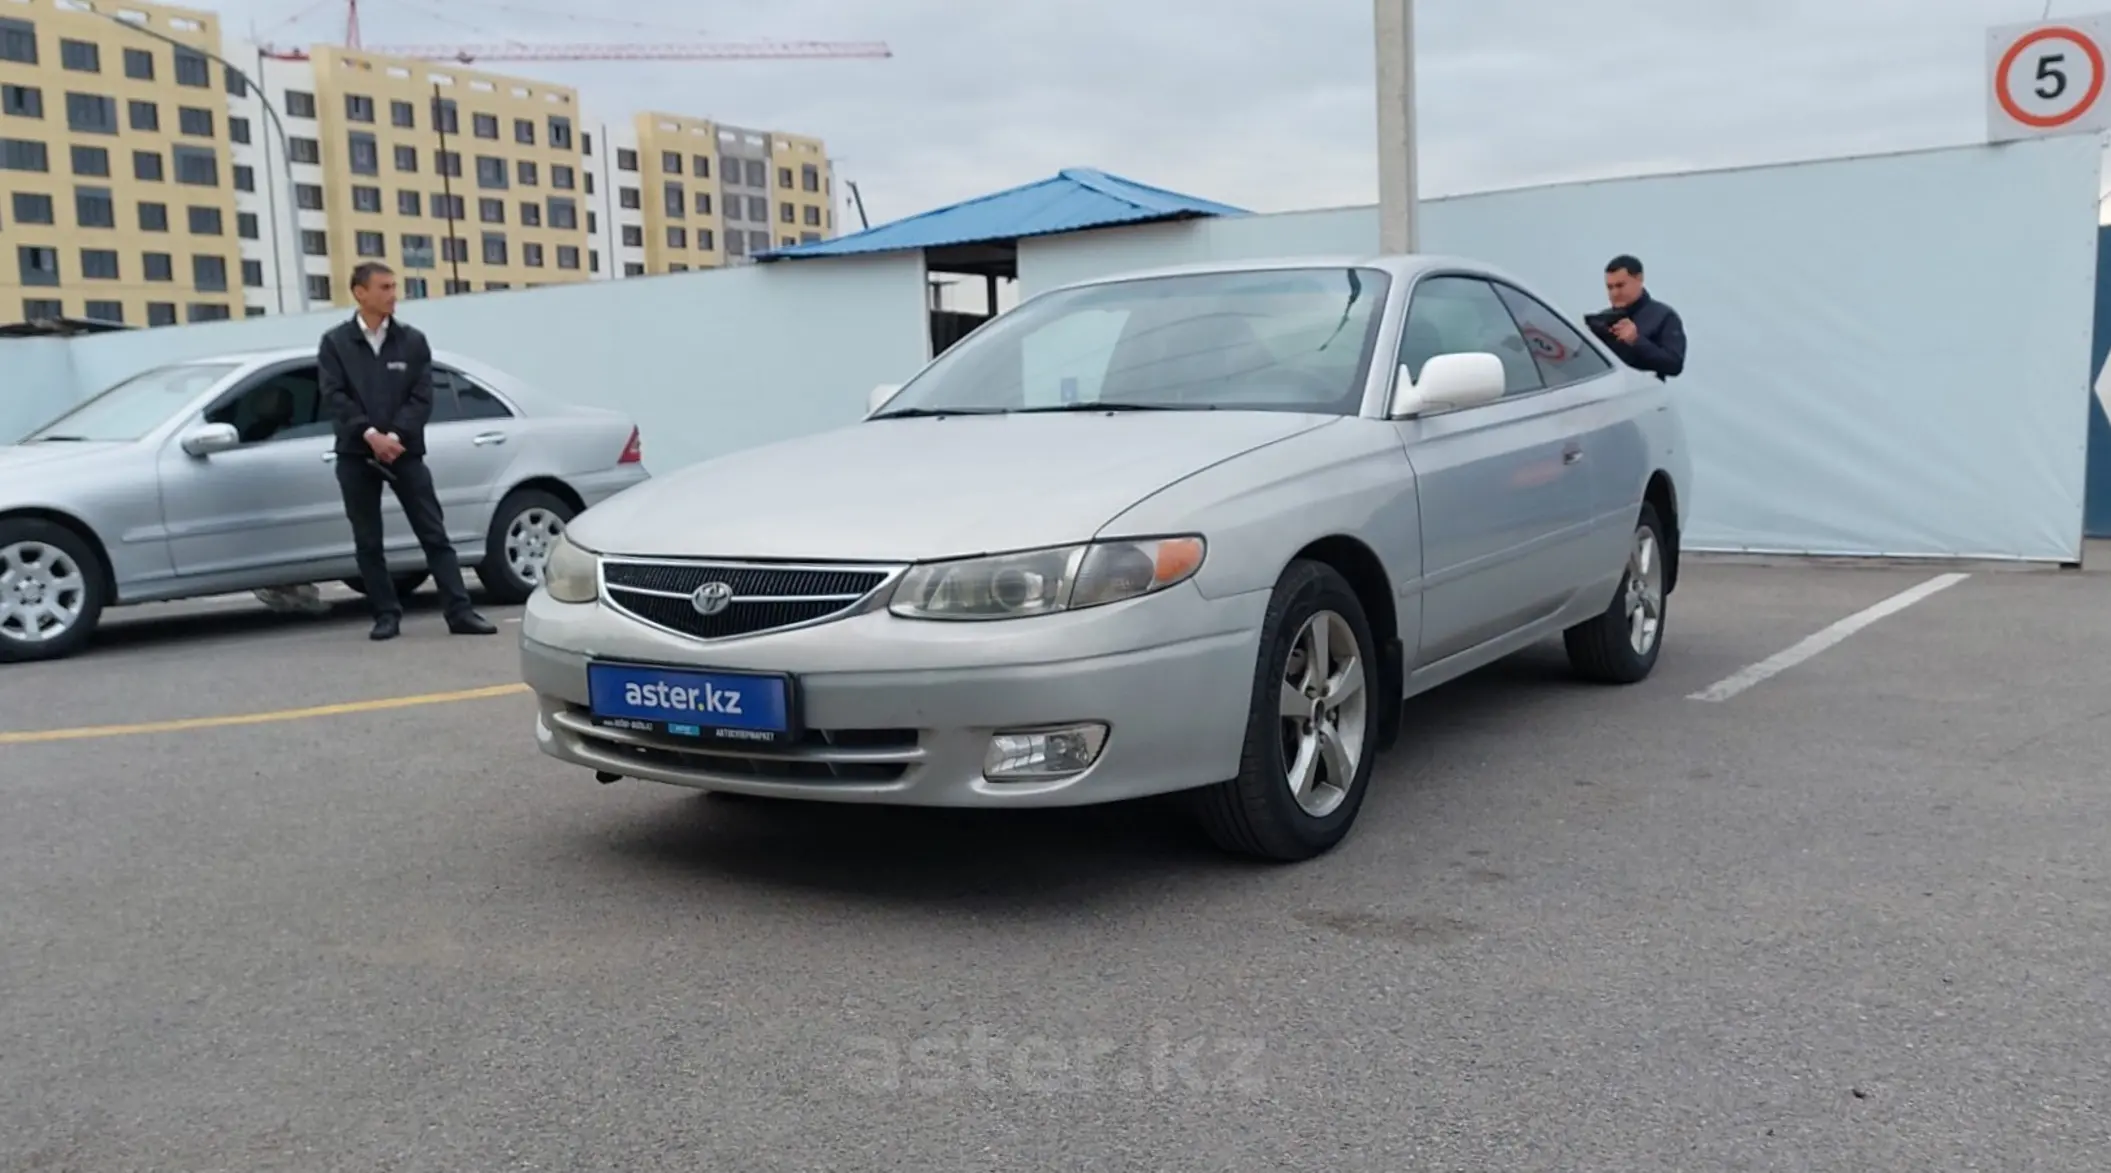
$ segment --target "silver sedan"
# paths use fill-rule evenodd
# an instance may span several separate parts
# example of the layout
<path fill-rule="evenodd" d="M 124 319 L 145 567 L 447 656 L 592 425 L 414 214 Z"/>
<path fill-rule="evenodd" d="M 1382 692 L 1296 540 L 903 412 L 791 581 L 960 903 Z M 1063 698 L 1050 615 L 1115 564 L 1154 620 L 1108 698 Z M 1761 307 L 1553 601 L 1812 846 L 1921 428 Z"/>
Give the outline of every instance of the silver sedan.
<path fill-rule="evenodd" d="M 1664 383 L 1625 368 L 1554 305 L 1505 273 L 1466 261 L 1416 257 L 1229 264 L 1097 280 L 1033 297 L 952 347 L 900 389 L 880 388 L 865 422 L 708 461 L 657 480 L 577 520 L 554 552 L 523 620 L 522 670 L 540 700 L 535 732 L 542 750 L 610 781 L 628 777 L 718 791 L 825 801 L 992 807 L 1087 804 L 1183 790 L 1220 845 L 1265 859 L 1306 859 L 1339 843 L 1357 815 L 1376 754 L 1397 734 L 1404 699 L 1548 637 L 1564 638 L 1574 668 L 1600 682 L 1639 682 L 1659 657 L 1689 486 L 1679 412 Z"/>
<path fill-rule="evenodd" d="M 314 349 L 233 354 L 161 366 L 127 379 L 0 451 L 0 663 L 71 655 L 87 642 L 106 607 L 341 579 L 357 585 L 351 533 L 334 475 L 332 424 L 320 399 Z M 435 354 L 435 405 L 427 436 L 432 471 L 453 541 L 490 596 L 501 602 L 523 601 L 540 582 L 546 556 L 569 522 L 589 507 L 647 478 L 636 426 L 618 413 L 548 402 L 508 374 L 461 355 Z M 426 578 L 422 554 L 395 500 L 384 495 L 388 551 L 400 591 L 412 590 Z"/>

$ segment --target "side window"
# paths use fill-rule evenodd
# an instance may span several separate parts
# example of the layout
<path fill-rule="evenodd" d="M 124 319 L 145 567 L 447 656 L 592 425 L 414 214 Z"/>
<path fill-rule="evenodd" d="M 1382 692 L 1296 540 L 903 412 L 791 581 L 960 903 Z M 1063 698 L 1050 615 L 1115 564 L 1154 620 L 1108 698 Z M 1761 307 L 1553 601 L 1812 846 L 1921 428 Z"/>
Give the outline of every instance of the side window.
<path fill-rule="evenodd" d="M 459 418 L 467 420 L 478 420 L 511 418 L 513 413 L 489 390 L 460 372 L 452 372 Z"/>
<path fill-rule="evenodd" d="M 433 406 L 428 421 L 428 426 L 453 422 L 461 419 L 457 398 L 455 373 L 447 368 L 436 365 L 432 368 L 433 396 Z"/>
<path fill-rule="evenodd" d="M 1611 371 L 1611 365 L 1573 328 L 1545 304 L 1517 289 L 1498 283 L 1494 288 L 1515 319 L 1526 344 L 1530 347 L 1547 388 L 1558 388 L 1593 378 Z"/>
<path fill-rule="evenodd" d="M 1506 396 L 1543 389 L 1544 384 L 1532 354 L 1505 304 L 1490 285 L 1482 280 L 1458 276 L 1439 276 L 1425 279 L 1414 288 L 1402 336 L 1400 362 L 1408 368 L 1410 378 L 1419 379 L 1422 367 L 1430 358 L 1446 353 L 1489 352 L 1500 357 L 1506 374 Z"/>
<path fill-rule="evenodd" d="M 222 400 L 206 412 L 206 421 L 234 425 L 244 445 L 328 435 L 332 430 L 332 422 L 322 408 L 317 367 L 305 366 L 277 372 L 247 385 Z"/>

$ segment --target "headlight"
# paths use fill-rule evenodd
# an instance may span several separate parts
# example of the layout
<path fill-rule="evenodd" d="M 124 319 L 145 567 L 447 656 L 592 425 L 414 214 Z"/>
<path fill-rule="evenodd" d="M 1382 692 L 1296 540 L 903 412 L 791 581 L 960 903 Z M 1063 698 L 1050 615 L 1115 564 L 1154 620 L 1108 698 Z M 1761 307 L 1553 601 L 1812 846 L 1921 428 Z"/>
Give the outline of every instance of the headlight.
<path fill-rule="evenodd" d="M 544 566 L 544 587 L 555 601 L 566 603 L 586 603 L 594 601 L 598 592 L 598 557 L 576 545 L 565 536 L 560 536 L 550 550 Z"/>
<path fill-rule="evenodd" d="M 949 620 L 985 620 L 1032 616 L 1113 603 L 1145 595 L 1188 580 L 1201 568 L 1206 546 L 1199 535 L 1112 541 L 913 566 L 903 577 L 893 595 L 889 611 L 901 617 Z"/>

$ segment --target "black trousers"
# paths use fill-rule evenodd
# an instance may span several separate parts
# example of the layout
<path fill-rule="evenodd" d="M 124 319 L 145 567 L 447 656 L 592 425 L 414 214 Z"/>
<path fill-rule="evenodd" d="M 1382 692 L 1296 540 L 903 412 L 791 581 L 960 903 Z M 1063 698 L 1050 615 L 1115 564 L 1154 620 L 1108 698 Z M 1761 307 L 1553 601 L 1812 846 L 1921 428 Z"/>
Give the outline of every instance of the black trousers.
<path fill-rule="evenodd" d="M 401 603 L 395 591 L 385 557 L 381 492 L 387 481 L 363 456 L 342 453 L 334 464 L 345 507 L 353 532 L 357 562 L 370 606 L 376 616 L 401 614 Z M 472 609 L 456 553 L 447 536 L 442 511 L 430 473 L 422 457 L 403 454 L 387 467 L 396 477 L 390 485 L 424 553 L 431 576 L 440 590 L 448 616 L 464 614 Z"/>

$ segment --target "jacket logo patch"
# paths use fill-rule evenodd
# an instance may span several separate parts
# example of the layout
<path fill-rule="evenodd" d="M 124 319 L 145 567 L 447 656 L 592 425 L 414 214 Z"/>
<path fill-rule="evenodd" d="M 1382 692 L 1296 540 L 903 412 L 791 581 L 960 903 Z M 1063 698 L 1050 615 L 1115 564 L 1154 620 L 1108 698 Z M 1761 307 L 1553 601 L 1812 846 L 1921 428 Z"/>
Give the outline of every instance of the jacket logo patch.
<path fill-rule="evenodd" d="M 400 371 L 407 370 L 407 363 L 402 361 L 392 361 L 387 364 L 387 369 L 394 371 Z"/>

